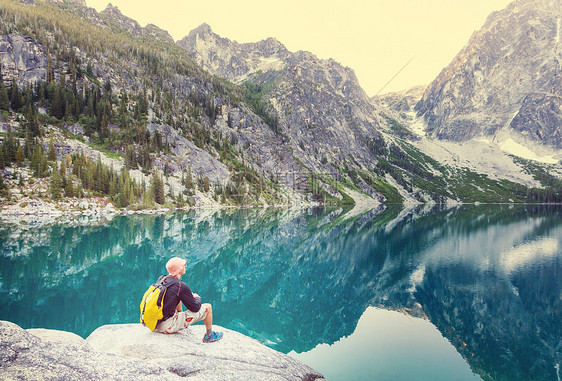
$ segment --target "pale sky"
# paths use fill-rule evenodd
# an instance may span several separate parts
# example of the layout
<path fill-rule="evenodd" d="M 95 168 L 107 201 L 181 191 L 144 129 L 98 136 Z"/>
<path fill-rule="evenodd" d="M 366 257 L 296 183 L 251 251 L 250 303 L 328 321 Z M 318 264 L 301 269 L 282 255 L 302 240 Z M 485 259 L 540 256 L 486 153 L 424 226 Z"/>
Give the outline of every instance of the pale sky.
<path fill-rule="evenodd" d="M 512 0 L 298 0 L 271 1 L 255 0 L 197 0 L 161 0 L 157 1 L 139 0 L 111 0 L 112 4 L 120 9 L 123 14 L 138 21 L 143 27 L 150 22 L 168 31 L 176 41 L 181 39 L 193 29 L 205 22 L 219 35 L 241 43 L 258 41 L 270 37 L 275 37 L 291 51 L 306 50 L 323 59 L 331 58 L 354 70 L 361 85 L 370 97 L 377 94 L 383 87 L 408 61 L 412 60 L 381 93 L 406 89 L 431 82 L 468 41 L 473 32 L 481 27 L 490 13 L 504 8 Z M 87 5 L 101 11 L 108 5 L 108 0 L 86 0 Z"/>

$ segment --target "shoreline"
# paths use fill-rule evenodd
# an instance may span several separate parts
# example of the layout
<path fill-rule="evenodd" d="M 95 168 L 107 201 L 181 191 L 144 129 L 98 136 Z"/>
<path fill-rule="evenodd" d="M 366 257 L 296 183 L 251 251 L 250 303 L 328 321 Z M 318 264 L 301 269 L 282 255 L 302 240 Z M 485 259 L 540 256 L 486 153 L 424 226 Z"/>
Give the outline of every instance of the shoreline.
<path fill-rule="evenodd" d="M 39 223 L 59 222 L 58 220 L 67 218 L 72 219 L 81 218 L 110 220 L 117 216 L 165 214 L 171 212 L 185 212 L 193 210 L 247 209 L 288 208 L 302 208 L 340 206 L 348 205 L 351 209 L 346 213 L 346 219 L 358 215 L 372 209 L 387 205 L 401 205 L 406 209 L 423 205 L 427 206 L 444 205 L 448 207 L 488 205 L 562 205 L 562 203 L 491 203 L 475 202 L 465 203 L 461 202 L 453 203 L 437 203 L 405 202 L 401 204 L 380 202 L 358 194 L 353 194 L 354 204 L 338 204 L 311 202 L 306 202 L 264 205 L 225 205 L 217 203 L 179 207 L 162 206 L 157 208 L 139 209 L 115 208 L 107 198 L 96 196 L 77 199 L 75 198 L 56 201 L 49 199 L 24 197 L 14 201 L 4 201 L 0 206 L 0 222 L 4 224 Z"/>

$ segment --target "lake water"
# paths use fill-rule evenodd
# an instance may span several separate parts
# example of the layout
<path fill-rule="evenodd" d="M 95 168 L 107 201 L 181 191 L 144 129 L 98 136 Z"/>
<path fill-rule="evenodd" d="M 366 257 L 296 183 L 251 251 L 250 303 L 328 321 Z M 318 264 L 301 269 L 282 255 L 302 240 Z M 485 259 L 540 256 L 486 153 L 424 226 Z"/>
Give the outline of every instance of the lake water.
<path fill-rule="evenodd" d="M 562 346 L 562 206 L 518 205 L 480 205 L 448 208 L 438 206 L 407 209 L 389 205 L 361 213 L 344 208 L 200 210 L 169 215 L 121 216 L 105 222 L 90 223 L 85 218 L 42 227 L 31 223 L 0 226 L 0 319 L 14 322 L 25 328 L 37 327 L 67 330 L 86 338 L 96 327 L 106 324 L 138 322 L 139 301 L 146 288 L 165 271 L 164 265 L 171 256 L 185 257 L 189 266 L 182 280 L 214 306 L 214 323 L 243 333 L 311 365 L 331 380 L 559 380 Z"/>

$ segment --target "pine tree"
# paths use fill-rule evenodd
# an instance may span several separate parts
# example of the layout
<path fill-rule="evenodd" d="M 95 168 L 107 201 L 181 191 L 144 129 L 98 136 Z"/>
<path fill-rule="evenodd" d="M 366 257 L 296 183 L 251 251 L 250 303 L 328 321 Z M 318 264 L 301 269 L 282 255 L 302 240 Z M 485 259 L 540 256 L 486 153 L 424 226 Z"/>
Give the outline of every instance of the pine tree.
<path fill-rule="evenodd" d="M 21 165 L 25 158 L 23 147 L 19 146 L 16 153 L 16 159 L 15 157 L 18 166 L 22 166 Z"/>
<path fill-rule="evenodd" d="M 10 101 L 6 87 L 4 85 L 2 70 L 2 66 L 0 62 L 0 110 L 9 111 L 10 105 Z"/>
<path fill-rule="evenodd" d="M 191 190 L 192 189 L 194 185 L 192 172 L 190 167 L 187 168 L 187 173 L 186 173 L 184 185 L 186 188 L 187 189 Z"/>
<path fill-rule="evenodd" d="M 62 91 L 60 87 L 61 86 L 57 86 L 55 92 L 50 112 L 51 115 L 58 119 L 62 119 L 65 114 L 64 109 L 64 105 Z"/>
<path fill-rule="evenodd" d="M 47 48 L 47 54 L 48 58 L 47 63 L 46 78 L 46 82 L 49 83 L 53 81 L 54 81 L 54 71 L 52 61 L 52 59 L 49 53 L 49 51 Z"/>
<path fill-rule="evenodd" d="M 33 170 L 35 178 L 36 177 L 40 177 L 41 175 L 41 169 L 42 155 L 43 157 L 41 145 L 38 142 L 35 146 L 32 156 L 31 160 L 30 169 Z"/>
<path fill-rule="evenodd" d="M 72 93 L 69 93 L 65 102 L 65 113 L 64 118 L 67 120 L 71 119 L 74 115 L 74 106 L 75 102 Z"/>
<path fill-rule="evenodd" d="M 47 155 L 43 155 L 42 157 L 40 171 L 40 176 L 42 177 L 46 177 L 49 175 L 48 170 L 49 166 L 48 162 Z"/>
<path fill-rule="evenodd" d="M 23 97 L 24 101 L 22 107 L 28 108 L 26 106 L 33 104 L 33 93 L 32 86 L 28 83 L 25 89 L 25 92 Z"/>
<path fill-rule="evenodd" d="M 67 171 L 67 166 L 65 158 L 64 157 L 61 161 L 60 170 L 61 175 L 63 178 L 66 177 Z"/>
<path fill-rule="evenodd" d="M 128 112 L 127 114 L 128 106 L 128 99 L 127 94 L 125 90 L 122 90 L 123 92 L 121 99 L 121 101 L 119 107 L 119 118 L 122 125 L 126 125 L 127 124 L 127 120 Z"/>
<path fill-rule="evenodd" d="M 2 175 L 0 173 L 0 197 L 4 197 L 9 196 L 8 188 L 4 181 L 4 179 Z"/>
<path fill-rule="evenodd" d="M 124 159 L 125 165 L 128 169 L 137 169 L 137 167 L 136 154 L 133 146 L 132 145 L 128 145 L 126 151 Z"/>
<path fill-rule="evenodd" d="M 48 160 L 51 161 L 56 161 L 57 159 L 56 151 L 53 140 L 51 140 L 49 144 L 48 155 Z"/>
<path fill-rule="evenodd" d="M 100 140 L 104 143 L 105 139 L 109 138 L 109 132 L 108 125 L 109 123 L 107 114 L 104 112 L 101 120 L 100 131 Z"/>
<path fill-rule="evenodd" d="M 169 195 L 172 200 L 175 198 L 173 186 L 173 184 L 170 184 Z"/>
<path fill-rule="evenodd" d="M 50 185 L 50 189 L 51 197 L 55 200 L 60 200 L 62 197 L 62 183 L 61 176 L 58 169 L 56 164 L 54 165 L 52 176 L 51 174 Z"/>
<path fill-rule="evenodd" d="M 113 176 L 110 180 L 109 187 L 109 197 L 115 202 L 117 201 L 119 188 L 119 177 L 117 176 Z"/>
<path fill-rule="evenodd" d="M 127 203 L 129 204 L 127 205 L 133 205 L 135 202 L 135 185 L 132 180 L 130 176 L 129 177 L 127 173 L 127 181 L 129 185 L 127 193 L 128 197 Z"/>
<path fill-rule="evenodd" d="M 179 192 L 177 198 L 177 202 L 179 206 L 183 206 L 185 203 L 183 196 L 183 193 L 181 192 Z"/>
<path fill-rule="evenodd" d="M 72 178 L 73 177 L 69 176 L 65 179 L 64 184 L 64 188 L 65 196 L 68 197 L 75 197 L 75 191 L 73 183 Z"/>
<path fill-rule="evenodd" d="M 10 100 L 9 100 L 7 91 L 3 83 L 3 79 L 0 82 L 0 110 L 9 111 L 10 105 Z"/>
<path fill-rule="evenodd" d="M 160 175 L 156 170 L 152 177 L 151 182 L 151 187 L 150 191 L 152 194 L 154 201 L 159 204 L 164 204 L 165 200 L 164 183 L 161 176 Z"/>
<path fill-rule="evenodd" d="M 11 94 L 11 100 L 10 98 L 11 106 L 12 110 L 16 111 L 20 109 L 22 106 L 22 101 L 20 92 L 16 82 L 14 78 L 12 83 Z"/>
<path fill-rule="evenodd" d="M 35 137 L 40 135 L 40 131 L 37 119 L 37 112 L 35 106 L 36 105 L 31 104 L 29 105 L 28 105 L 26 114 L 27 126 L 28 131 L 31 133 L 31 136 Z"/>

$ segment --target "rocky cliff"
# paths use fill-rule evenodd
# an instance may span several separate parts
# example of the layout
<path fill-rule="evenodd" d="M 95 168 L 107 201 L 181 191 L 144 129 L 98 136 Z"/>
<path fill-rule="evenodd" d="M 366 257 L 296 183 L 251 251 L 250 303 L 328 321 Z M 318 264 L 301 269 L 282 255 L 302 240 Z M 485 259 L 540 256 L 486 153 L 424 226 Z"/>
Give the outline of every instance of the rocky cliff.
<path fill-rule="evenodd" d="M 5 81 L 13 78 L 17 78 L 22 82 L 34 82 L 46 79 L 47 58 L 44 47 L 32 39 L 31 37 L 18 34 L 8 34 L 6 35 L 0 35 L 0 64 L 3 76 Z"/>
<path fill-rule="evenodd" d="M 561 38 L 562 4 L 561 0 L 517 0 L 507 6 L 504 10 L 492 13 L 482 28 L 473 34 L 468 43 L 430 85 L 416 108 L 418 115 L 423 116 L 428 126 L 428 132 L 438 138 L 459 141 L 464 141 L 481 136 L 492 137 L 503 130 L 512 131 L 540 144 L 562 148 L 561 130 L 562 126 L 562 74 L 561 70 L 562 54 Z"/>

